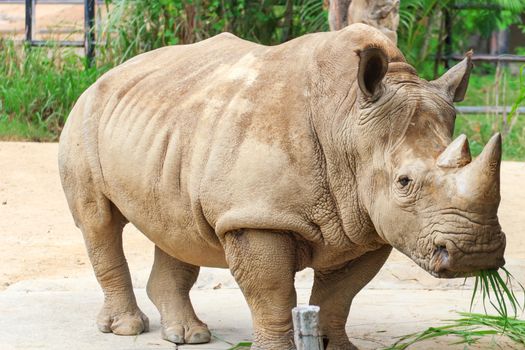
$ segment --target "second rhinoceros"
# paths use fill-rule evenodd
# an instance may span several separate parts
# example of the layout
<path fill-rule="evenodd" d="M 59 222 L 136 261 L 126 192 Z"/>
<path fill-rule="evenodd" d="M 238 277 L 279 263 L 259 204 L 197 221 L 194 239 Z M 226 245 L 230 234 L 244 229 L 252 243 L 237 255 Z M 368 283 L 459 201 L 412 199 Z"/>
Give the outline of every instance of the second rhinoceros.
<path fill-rule="evenodd" d="M 59 156 L 60 175 L 67 200 L 77 226 L 82 230 L 91 262 L 106 299 L 97 321 L 100 330 L 126 336 L 148 330 L 148 319 L 137 307 L 122 246 L 122 228 L 130 221 L 155 244 L 155 260 L 146 291 L 161 314 L 163 339 L 176 343 L 201 343 L 210 341 L 210 330 L 197 318 L 188 295 L 201 266 L 229 268 L 240 287 L 252 312 L 255 349 L 293 349 L 291 310 L 296 303 L 294 274 L 309 266 L 316 272 L 310 303 L 320 306 L 320 327 L 330 349 L 353 349 L 344 329 L 353 297 L 374 277 L 394 246 L 436 277 L 454 277 L 504 265 L 505 238 L 497 219 L 501 138 L 495 134 L 478 158 L 472 161 L 465 136 L 451 142 L 455 117 L 453 102 L 464 98 L 471 67 L 470 55 L 436 81 L 422 80 L 391 41 L 375 28 L 358 23 L 336 32 L 311 34 L 274 47 L 261 46 L 225 33 L 193 45 L 165 47 L 136 57 L 106 73 L 81 96 L 71 112 L 61 136 Z"/>

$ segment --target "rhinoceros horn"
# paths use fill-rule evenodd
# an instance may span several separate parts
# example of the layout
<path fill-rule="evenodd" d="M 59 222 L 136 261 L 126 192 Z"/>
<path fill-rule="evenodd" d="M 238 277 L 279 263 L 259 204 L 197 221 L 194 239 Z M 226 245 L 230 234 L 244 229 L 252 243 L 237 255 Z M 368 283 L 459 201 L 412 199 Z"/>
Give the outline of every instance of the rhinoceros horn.
<path fill-rule="evenodd" d="M 465 134 L 462 134 L 455 139 L 440 155 L 437 160 L 437 166 L 444 168 L 457 168 L 462 167 L 470 163 L 472 159 L 471 156 L 468 140 Z"/>
<path fill-rule="evenodd" d="M 449 70 L 437 80 L 431 82 L 440 89 L 444 89 L 453 102 L 459 102 L 463 100 L 467 89 L 470 74 L 472 67 L 472 62 L 471 58 L 473 53 L 472 51 L 467 52 L 464 59 Z"/>
<path fill-rule="evenodd" d="M 486 176 L 499 176 L 502 152 L 502 139 L 500 133 L 497 133 L 491 137 L 491 138 L 484 148 L 481 154 L 474 161 L 471 166 L 474 168 L 476 168 Z"/>
<path fill-rule="evenodd" d="M 484 148 L 481 154 L 473 161 L 462 169 L 458 175 L 462 178 L 461 183 L 466 185 L 468 189 L 469 197 L 483 203 L 499 203 L 500 195 L 500 170 L 502 151 L 502 142 L 501 135 L 497 132 L 489 141 Z"/>

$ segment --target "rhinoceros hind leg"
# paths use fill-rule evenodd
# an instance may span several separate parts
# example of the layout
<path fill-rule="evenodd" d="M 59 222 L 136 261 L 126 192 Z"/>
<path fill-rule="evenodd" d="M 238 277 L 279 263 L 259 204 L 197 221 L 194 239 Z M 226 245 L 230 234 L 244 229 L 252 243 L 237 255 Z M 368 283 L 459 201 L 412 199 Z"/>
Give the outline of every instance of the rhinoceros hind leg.
<path fill-rule="evenodd" d="M 211 338 L 211 334 L 206 324 L 199 320 L 195 313 L 189 297 L 189 292 L 196 280 L 199 272 L 199 267 L 182 262 L 170 256 L 156 246 L 154 263 L 147 286 L 147 292 L 149 297 L 156 306 L 161 316 L 162 331 L 161 331 L 163 339 L 178 344 L 196 344 L 209 342 Z"/>
<path fill-rule="evenodd" d="M 83 234 L 88 254 L 98 281 L 104 292 L 104 305 L 97 318 L 97 326 L 101 332 L 111 332 L 118 335 L 136 335 L 149 330 L 149 320 L 137 306 L 129 271 L 122 247 L 122 230 L 127 221 L 116 207 L 105 197 L 83 189 L 79 189 L 74 197 L 70 197 L 70 204 L 75 219 Z"/>
<path fill-rule="evenodd" d="M 386 260 L 392 250 L 391 246 L 385 246 L 377 250 L 369 252 L 358 258 L 352 261 L 340 269 L 331 271 L 315 271 L 314 284 L 310 300 L 310 304 L 320 306 L 320 325 L 321 331 L 329 338 L 327 350 L 356 350 L 357 348 L 350 342 L 346 333 L 345 327 L 352 301 L 354 297 L 377 273 Z"/>
<path fill-rule="evenodd" d="M 296 253 L 296 242 L 292 234 L 265 230 L 244 230 L 239 232 L 229 233 L 225 236 L 225 248 L 226 258 L 231 271 L 244 295 L 251 311 L 254 328 L 254 340 L 251 350 L 290 350 L 295 349 L 293 342 L 293 329 L 291 311 L 296 304 L 296 292 L 294 286 L 294 279 L 297 266 Z"/>
<path fill-rule="evenodd" d="M 121 335 L 135 335 L 148 330 L 148 319 L 139 309 L 133 292 L 131 278 L 122 245 L 122 231 L 128 221 L 120 211 L 104 194 L 104 181 L 101 173 L 98 155 L 92 151 L 94 145 L 84 142 L 82 127 L 78 124 L 86 124 L 79 114 L 87 115 L 84 109 L 85 98 L 80 98 L 71 115 L 61 136 L 59 151 L 59 168 L 61 180 L 68 204 L 76 224 L 82 232 L 89 257 L 97 279 L 104 293 L 104 305 L 98 316 L 97 321 L 98 328 L 103 332 L 111 332 Z M 95 162 L 90 163 L 90 159 Z"/>

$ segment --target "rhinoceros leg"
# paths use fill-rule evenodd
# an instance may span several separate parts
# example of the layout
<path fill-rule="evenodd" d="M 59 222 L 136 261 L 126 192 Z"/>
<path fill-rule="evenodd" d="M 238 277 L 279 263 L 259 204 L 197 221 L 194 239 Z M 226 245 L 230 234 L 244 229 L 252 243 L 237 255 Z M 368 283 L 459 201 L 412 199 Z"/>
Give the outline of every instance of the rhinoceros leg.
<path fill-rule="evenodd" d="M 74 206 L 73 214 L 83 234 L 87 249 L 96 277 L 104 292 L 104 305 L 97 318 L 97 325 L 100 331 L 107 333 L 112 332 L 119 335 L 136 335 L 148 330 L 149 326 L 148 318 L 139 309 L 134 295 L 129 271 L 122 247 L 122 230 L 127 221 L 113 204 L 102 196 L 95 199 L 82 198 L 82 193 L 77 198 L 81 201 Z"/>
<path fill-rule="evenodd" d="M 251 310 L 254 330 L 254 341 L 251 349 L 264 350 L 284 350 L 295 349 L 293 342 L 293 328 L 291 314 L 291 310 L 296 304 L 296 295 L 294 287 L 294 278 L 296 270 L 295 240 L 291 235 L 272 231 L 256 230 L 244 230 L 237 233 L 230 233 L 226 235 L 224 244 L 227 261 L 231 271 L 242 291 Z"/>
<path fill-rule="evenodd" d="M 391 246 L 385 246 L 377 250 L 369 252 L 339 269 L 334 271 L 315 271 L 314 283 L 310 300 L 310 304 L 320 306 L 320 321 L 321 331 L 329 338 L 327 350 L 352 350 L 357 349 L 349 340 L 345 330 L 346 323 L 353 298 L 377 273 L 383 265 L 392 250 Z"/>
<path fill-rule="evenodd" d="M 104 305 L 97 318 L 97 327 L 103 332 L 112 332 L 119 335 L 135 335 L 148 330 L 148 319 L 138 307 L 134 295 L 129 271 L 122 247 L 122 229 L 128 221 L 117 208 L 103 193 L 104 182 L 99 166 L 99 159 L 94 150 L 95 145 L 86 140 L 83 127 L 90 124 L 82 116 L 88 116 L 85 103 L 86 98 L 80 98 L 69 117 L 61 137 L 59 149 L 59 168 L 62 185 L 72 214 L 76 224 L 82 231 L 88 254 L 98 281 L 104 291 Z"/>
<path fill-rule="evenodd" d="M 210 341 L 211 335 L 206 325 L 197 318 L 191 303 L 189 296 L 189 292 L 196 280 L 199 272 L 199 267 L 182 262 L 170 256 L 156 246 L 154 263 L 147 286 L 147 292 L 149 297 L 156 306 L 161 315 L 162 333 L 163 339 L 179 344 L 186 343 L 191 344 L 206 343 Z"/>

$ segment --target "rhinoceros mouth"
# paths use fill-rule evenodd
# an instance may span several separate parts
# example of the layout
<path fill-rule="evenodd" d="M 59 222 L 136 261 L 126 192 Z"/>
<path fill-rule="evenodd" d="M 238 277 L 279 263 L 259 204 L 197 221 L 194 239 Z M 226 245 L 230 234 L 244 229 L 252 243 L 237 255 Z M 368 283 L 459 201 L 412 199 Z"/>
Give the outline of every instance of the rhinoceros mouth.
<path fill-rule="evenodd" d="M 436 245 L 431 255 L 428 272 L 432 275 L 439 278 L 446 278 L 469 277 L 477 274 L 479 271 L 489 269 L 497 269 L 505 265 L 505 261 L 503 257 L 503 253 L 505 246 L 505 241 L 503 240 L 496 245 L 495 249 L 483 251 L 472 251 L 468 253 L 463 252 L 457 249 L 455 245 L 450 245 L 453 250 L 448 249 L 446 245 Z"/>

